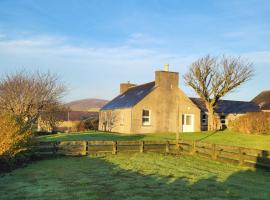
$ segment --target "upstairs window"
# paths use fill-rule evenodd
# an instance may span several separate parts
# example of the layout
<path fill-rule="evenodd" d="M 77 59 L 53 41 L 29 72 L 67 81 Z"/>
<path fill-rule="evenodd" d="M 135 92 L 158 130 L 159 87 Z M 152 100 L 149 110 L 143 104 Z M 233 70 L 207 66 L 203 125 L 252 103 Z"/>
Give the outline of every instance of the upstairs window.
<path fill-rule="evenodd" d="M 142 112 L 142 125 L 151 125 L 151 111 L 149 110 L 144 109 Z"/>

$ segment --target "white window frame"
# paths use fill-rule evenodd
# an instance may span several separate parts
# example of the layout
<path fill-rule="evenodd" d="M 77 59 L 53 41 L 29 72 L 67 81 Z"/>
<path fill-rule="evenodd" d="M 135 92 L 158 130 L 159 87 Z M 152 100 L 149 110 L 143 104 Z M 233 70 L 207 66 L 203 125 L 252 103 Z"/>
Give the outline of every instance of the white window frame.
<path fill-rule="evenodd" d="M 142 124 L 143 126 L 147 126 L 151 125 L 151 110 L 149 109 L 143 109 L 142 112 Z M 144 111 L 148 111 L 149 112 L 149 116 L 144 116 L 143 113 L 144 115 Z M 146 121 L 145 123 L 144 119 L 148 119 L 147 123 Z"/>

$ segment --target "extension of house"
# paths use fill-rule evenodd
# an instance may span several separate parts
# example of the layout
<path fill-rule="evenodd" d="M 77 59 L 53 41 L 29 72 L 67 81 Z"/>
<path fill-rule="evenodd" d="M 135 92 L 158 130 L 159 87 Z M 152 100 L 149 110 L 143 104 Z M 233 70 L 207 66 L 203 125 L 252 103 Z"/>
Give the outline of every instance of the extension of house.
<path fill-rule="evenodd" d="M 99 115 L 99 130 L 126 133 L 147 133 L 170 132 L 198 132 L 203 130 L 207 130 L 207 110 L 202 100 L 198 98 L 189 98 L 179 87 L 179 73 L 169 71 L 167 65 L 164 71 L 155 71 L 155 80 L 146 84 L 138 85 L 130 83 L 124 83 L 120 84 L 120 94 L 101 108 Z M 261 111 L 260 107 L 253 101 L 249 102 L 221 100 L 218 104 L 216 111 L 220 127 L 226 126 L 229 119 L 232 119 L 249 112 L 257 112 Z"/>

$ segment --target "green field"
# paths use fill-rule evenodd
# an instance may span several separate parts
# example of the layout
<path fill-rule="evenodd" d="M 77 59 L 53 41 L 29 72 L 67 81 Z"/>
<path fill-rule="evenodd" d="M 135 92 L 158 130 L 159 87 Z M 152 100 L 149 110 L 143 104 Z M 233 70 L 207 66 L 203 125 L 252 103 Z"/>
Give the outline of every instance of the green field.
<path fill-rule="evenodd" d="M 21 199 L 112 199 L 122 199 L 136 200 L 143 199 L 263 199 L 267 200 L 270 199 L 270 172 L 252 169 L 226 164 L 216 162 L 204 159 L 185 156 L 174 156 L 151 153 L 120 155 L 115 156 L 111 155 L 104 158 L 76 157 L 65 157 L 48 160 L 38 161 L 0 177 L 0 199 L 10 200 Z"/>
<path fill-rule="evenodd" d="M 240 146 L 244 147 L 261 149 L 270 150 L 270 135 L 253 135 L 236 133 L 228 131 L 222 131 L 214 133 L 205 132 L 197 133 L 181 133 L 180 138 L 187 140 L 194 140 L 227 145 Z M 40 140 L 47 141 L 55 141 L 78 140 L 174 140 L 176 136 L 174 133 L 169 133 L 147 134 L 136 134 L 132 135 L 124 134 L 111 133 L 97 132 L 86 132 L 84 133 L 61 133 L 54 135 L 43 136 L 39 137 Z"/>

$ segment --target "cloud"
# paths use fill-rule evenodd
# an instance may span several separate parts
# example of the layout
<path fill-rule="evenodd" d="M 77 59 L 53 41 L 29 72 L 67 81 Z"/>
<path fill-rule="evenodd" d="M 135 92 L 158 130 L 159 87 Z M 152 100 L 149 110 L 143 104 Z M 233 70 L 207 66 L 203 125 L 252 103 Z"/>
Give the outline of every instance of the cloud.
<path fill-rule="evenodd" d="M 108 46 L 106 47 L 85 45 L 81 43 L 74 44 L 71 38 L 50 36 L 40 36 L 17 38 L 12 39 L 5 37 L 0 38 L 0 68 L 2 73 L 13 71 L 22 67 L 31 70 L 49 70 L 58 74 L 62 77 L 63 81 L 67 83 L 70 88 L 70 92 L 66 100 L 70 100 L 93 97 L 110 99 L 118 94 L 118 87 L 119 83 L 129 80 L 136 83 L 143 83 L 154 79 L 154 71 L 162 69 L 165 63 L 169 63 L 171 71 L 176 71 L 180 73 L 180 84 L 182 89 L 191 96 L 195 95 L 191 89 L 185 86 L 183 81 L 182 76 L 187 70 L 187 66 L 200 57 L 208 52 L 202 52 L 202 54 L 182 54 L 167 52 L 159 48 L 135 47 L 129 41 L 117 46 Z M 241 55 L 255 63 L 255 66 L 265 66 L 270 64 L 270 51 L 259 51 L 255 52 L 245 52 Z M 134 43 L 137 40 L 143 41 L 144 36 L 140 34 L 135 34 L 131 37 Z"/>
<path fill-rule="evenodd" d="M 256 64 L 262 65 L 260 64 L 266 64 L 270 65 L 270 51 L 257 51 L 255 52 L 250 52 L 241 54 L 244 55 L 242 56 L 248 58 L 248 59 Z"/>
<path fill-rule="evenodd" d="M 9 71 L 23 67 L 32 70 L 49 70 L 58 73 L 70 86 L 70 92 L 69 99 L 96 97 L 111 98 L 118 93 L 118 86 L 119 82 L 130 80 L 139 83 L 153 80 L 153 72 L 163 68 L 164 63 L 169 63 L 172 70 L 184 73 L 186 66 L 197 56 L 193 55 L 181 55 L 165 52 L 158 48 L 153 48 L 133 47 L 129 42 L 110 47 L 88 46 L 81 44 L 73 44 L 69 38 L 64 37 L 42 36 L 37 36 L 33 37 L 27 37 L 16 39 L 10 39 L 4 38 L 0 40 L 0 68 L 2 72 Z M 139 40 L 143 36 L 135 34 L 133 37 Z"/>

